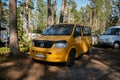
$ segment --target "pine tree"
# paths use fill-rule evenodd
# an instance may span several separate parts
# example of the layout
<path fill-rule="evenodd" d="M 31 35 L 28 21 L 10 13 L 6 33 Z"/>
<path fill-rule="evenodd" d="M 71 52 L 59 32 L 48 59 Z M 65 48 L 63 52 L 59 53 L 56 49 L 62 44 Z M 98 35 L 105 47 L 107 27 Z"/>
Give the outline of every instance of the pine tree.
<path fill-rule="evenodd" d="M 20 52 L 19 48 L 18 39 L 17 26 L 17 7 L 16 0 L 9 0 L 9 9 L 10 13 L 9 11 L 10 25 L 10 47 L 11 55 L 14 56 L 18 56 Z"/>

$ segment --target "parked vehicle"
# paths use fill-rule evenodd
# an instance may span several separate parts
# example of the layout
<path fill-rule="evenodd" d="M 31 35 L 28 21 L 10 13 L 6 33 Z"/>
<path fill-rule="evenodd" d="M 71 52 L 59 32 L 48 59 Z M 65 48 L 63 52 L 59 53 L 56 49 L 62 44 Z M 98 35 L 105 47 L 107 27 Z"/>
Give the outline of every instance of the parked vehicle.
<path fill-rule="evenodd" d="M 69 66 L 72 66 L 74 63 L 74 59 L 79 56 L 83 54 L 84 53 L 90 53 L 91 49 L 91 32 L 90 28 L 86 26 L 82 26 L 74 24 L 54 24 L 56 25 L 52 25 L 47 28 L 41 35 L 41 36 L 37 38 L 32 41 L 32 45 L 30 47 L 30 54 L 33 59 L 42 60 L 42 61 L 55 62 L 67 62 L 65 63 Z"/>
<path fill-rule="evenodd" d="M 106 45 L 111 46 L 116 49 L 119 49 L 120 47 L 120 26 L 114 26 L 109 28 L 108 28 L 106 32 L 102 35 L 100 37 L 98 41 L 99 45 L 104 45 L 102 46 Z"/>

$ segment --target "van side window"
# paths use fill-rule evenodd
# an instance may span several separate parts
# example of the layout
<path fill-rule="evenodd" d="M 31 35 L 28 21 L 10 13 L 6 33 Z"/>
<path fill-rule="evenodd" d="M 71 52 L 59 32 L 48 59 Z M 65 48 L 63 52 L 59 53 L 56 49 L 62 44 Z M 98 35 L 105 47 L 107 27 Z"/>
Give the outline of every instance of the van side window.
<path fill-rule="evenodd" d="M 74 34 L 74 36 L 81 36 L 81 31 L 80 26 L 76 26 Z"/>
<path fill-rule="evenodd" d="M 82 28 L 83 32 L 83 36 L 91 36 L 91 31 L 89 27 L 85 26 L 83 27 Z"/>
<path fill-rule="evenodd" d="M 119 31 L 119 29 L 115 28 L 111 28 L 113 29 L 108 29 L 105 33 L 105 35 L 117 35 Z"/>
<path fill-rule="evenodd" d="M 116 35 L 119 35 L 120 37 L 120 29 L 117 29 Z"/>
<path fill-rule="evenodd" d="M 112 35 L 116 35 L 118 31 L 118 29 L 116 28 L 112 29 L 111 28 L 111 33 Z"/>

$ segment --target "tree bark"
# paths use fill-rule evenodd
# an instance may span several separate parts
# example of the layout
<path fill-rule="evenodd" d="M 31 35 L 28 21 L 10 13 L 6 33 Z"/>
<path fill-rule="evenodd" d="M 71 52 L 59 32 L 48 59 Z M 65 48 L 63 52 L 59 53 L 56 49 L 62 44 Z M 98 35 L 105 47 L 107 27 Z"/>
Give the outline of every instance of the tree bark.
<path fill-rule="evenodd" d="M 48 9 L 47 18 L 47 28 L 50 24 L 51 26 L 52 17 L 51 4 L 51 0 L 48 0 L 47 5 L 48 5 Z"/>
<path fill-rule="evenodd" d="M 64 13 L 66 6 L 66 4 L 67 0 L 62 0 L 62 9 L 61 10 L 59 23 L 63 23 L 64 21 L 64 15 L 65 17 Z"/>
<path fill-rule="evenodd" d="M 29 4 L 29 0 L 26 0 L 26 18 L 27 22 L 26 29 L 26 34 L 30 33 L 29 32 L 30 20 L 30 13 Z"/>
<path fill-rule="evenodd" d="M 2 9 L 2 2 L 0 0 L 0 29 L 1 27 L 1 21 L 2 13 L 1 15 Z"/>
<path fill-rule="evenodd" d="M 19 55 L 20 51 L 19 49 L 18 38 L 17 25 L 17 6 L 16 8 L 17 4 L 16 6 L 16 0 L 9 0 L 9 11 L 10 25 L 10 46 L 9 44 L 11 53 L 12 56 L 16 56 Z"/>
<path fill-rule="evenodd" d="M 53 19 L 54 23 L 55 25 L 57 21 L 56 20 L 56 0 L 54 2 L 54 21 Z"/>

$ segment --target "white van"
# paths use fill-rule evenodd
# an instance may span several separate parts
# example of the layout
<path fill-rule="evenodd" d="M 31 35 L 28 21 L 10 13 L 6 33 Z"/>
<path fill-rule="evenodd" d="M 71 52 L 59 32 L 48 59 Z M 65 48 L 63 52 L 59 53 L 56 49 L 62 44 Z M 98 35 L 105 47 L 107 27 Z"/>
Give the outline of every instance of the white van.
<path fill-rule="evenodd" d="M 113 27 L 109 27 L 105 33 L 99 37 L 98 42 L 99 45 L 106 45 L 111 46 L 116 49 L 119 49 L 120 47 L 120 26 L 111 26 Z"/>

